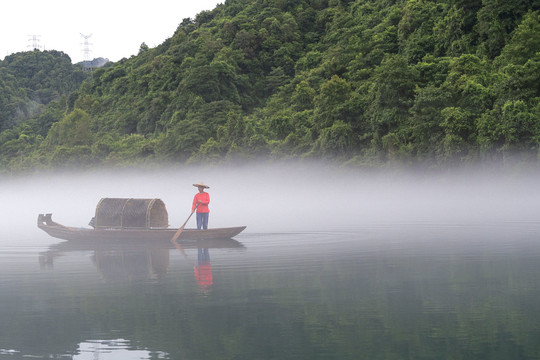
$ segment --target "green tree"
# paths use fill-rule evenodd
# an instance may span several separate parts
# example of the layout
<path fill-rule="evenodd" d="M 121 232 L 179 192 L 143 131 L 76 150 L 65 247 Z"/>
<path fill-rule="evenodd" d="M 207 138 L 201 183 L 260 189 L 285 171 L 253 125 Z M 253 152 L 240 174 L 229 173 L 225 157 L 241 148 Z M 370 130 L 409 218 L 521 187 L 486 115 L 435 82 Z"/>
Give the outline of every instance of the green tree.
<path fill-rule="evenodd" d="M 51 128 L 46 138 L 46 144 L 54 146 L 74 146 L 91 145 L 93 141 L 92 123 L 93 123 L 92 119 L 89 114 L 80 109 L 76 109 L 66 116 L 60 121 L 54 124 Z"/>
<path fill-rule="evenodd" d="M 540 32 L 540 11 L 533 12 L 529 12 L 524 16 L 522 21 L 512 34 L 511 38 L 504 48 L 502 49 L 500 57 L 497 59 L 499 63 L 506 64 L 523 65 L 540 51 L 540 38 L 538 35 Z"/>
<path fill-rule="evenodd" d="M 477 125 L 479 137 L 479 141 L 485 154 L 492 151 L 499 152 L 511 152 L 523 150 L 537 152 L 540 141 L 540 107 L 537 102 L 535 107 L 529 108 L 523 100 L 507 101 L 502 107 L 496 108 L 488 113 L 484 114 L 479 120 Z"/>
<path fill-rule="evenodd" d="M 325 157 L 336 157 L 350 155 L 355 148 L 357 141 L 357 137 L 350 124 L 348 124 L 342 121 L 336 121 L 329 127 L 322 130 L 319 137 L 314 145 L 314 152 L 322 155 Z"/>
<path fill-rule="evenodd" d="M 442 117 L 441 126 L 444 132 L 444 136 L 437 150 L 437 157 L 439 161 L 448 162 L 459 162 L 463 156 L 468 155 L 469 148 L 475 141 L 474 137 L 476 128 L 475 129 L 474 117 L 468 111 L 458 107 L 447 107 L 440 112 Z"/>
<path fill-rule="evenodd" d="M 369 91 L 369 100 L 370 104 L 367 110 L 368 118 L 375 134 L 379 138 L 406 122 L 409 110 L 413 103 L 416 77 L 414 68 L 410 67 L 405 58 L 401 55 L 390 55 L 376 68 Z"/>
<path fill-rule="evenodd" d="M 314 105 L 314 100 L 316 96 L 316 91 L 310 86 L 308 81 L 303 80 L 295 86 L 295 91 L 292 96 L 292 102 L 295 110 L 300 111 L 306 110 L 313 109 Z"/>

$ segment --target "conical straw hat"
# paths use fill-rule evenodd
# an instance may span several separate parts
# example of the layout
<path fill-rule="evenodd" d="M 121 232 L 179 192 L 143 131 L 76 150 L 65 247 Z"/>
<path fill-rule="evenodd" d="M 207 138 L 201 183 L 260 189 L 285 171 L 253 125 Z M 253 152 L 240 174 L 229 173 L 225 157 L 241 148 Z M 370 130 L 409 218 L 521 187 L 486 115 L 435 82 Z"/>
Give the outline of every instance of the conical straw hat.
<path fill-rule="evenodd" d="M 201 181 L 201 182 L 197 184 L 193 184 L 193 186 L 198 187 L 202 187 L 207 189 L 210 187 L 208 186 Z"/>

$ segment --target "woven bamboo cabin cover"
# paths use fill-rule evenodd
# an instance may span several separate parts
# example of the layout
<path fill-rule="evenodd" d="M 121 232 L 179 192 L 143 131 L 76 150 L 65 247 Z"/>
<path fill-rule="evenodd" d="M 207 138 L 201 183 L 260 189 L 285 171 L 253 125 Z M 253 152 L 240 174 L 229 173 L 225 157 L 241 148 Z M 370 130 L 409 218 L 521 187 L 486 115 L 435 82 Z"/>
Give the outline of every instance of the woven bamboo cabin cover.
<path fill-rule="evenodd" d="M 161 199 L 144 199 L 122 198 L 102 198 L 96 207 L 95 220 L 95 228 L 138 228 L 142 229 L 157 228 L 168 228 L 168 214 L 165 205 Z"/>

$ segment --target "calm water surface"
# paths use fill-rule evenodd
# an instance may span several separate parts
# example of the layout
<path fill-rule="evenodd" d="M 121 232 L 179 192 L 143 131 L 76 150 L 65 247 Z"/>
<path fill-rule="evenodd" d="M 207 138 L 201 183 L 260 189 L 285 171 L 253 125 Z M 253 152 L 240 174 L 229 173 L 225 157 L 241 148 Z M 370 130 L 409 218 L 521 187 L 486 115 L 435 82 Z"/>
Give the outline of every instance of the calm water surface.
<path fill-rule="evenodd" d="M 182 243 L 182 250 L 164 245 L 121 243 L 97 245 L 59 241 L 35 229 L 27 235 L 15 235 L 0 239 L 0 359 L 48 358 L 87 359 L 442 359 L 540 359 L 540 222 L 463 226 L 428 223 L 365 226 L 330 232 L 251 233 L 247 230 L 233 240 L 199 246 L 195 243 Z"/>

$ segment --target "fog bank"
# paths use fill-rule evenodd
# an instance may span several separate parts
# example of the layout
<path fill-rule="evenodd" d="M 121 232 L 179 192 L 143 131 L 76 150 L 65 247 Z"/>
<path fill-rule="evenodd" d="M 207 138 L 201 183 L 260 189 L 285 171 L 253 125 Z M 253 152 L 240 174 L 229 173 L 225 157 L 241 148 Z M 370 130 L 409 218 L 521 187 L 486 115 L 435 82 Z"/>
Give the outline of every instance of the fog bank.
<path fill-rule="evenodd" d="M 165 202 L 169 215 L 169 222 L 172 227 L 179 227 L 190 214 L 192 200 L 197 190 L 192 184 L 202 181 L 210 186 L 211 205 L 210 227 L 248 225 L 246 232 L 327 231 L 345 230 L 372 225 L 422 223 L 447 224 L 486 224 L 502 222 L 538 222 L 540 211 L 540 188 L 537 184 L 538 174 L 514 175 L 491 172 L 425 173 L 398 171 L 372 171 L 344 169 L 327 165 L 274 165 L 210 168 L 193 167 L 171 170 L 109 170 L 38 175 L 16 178 L 0 179 L 0 196 L 3 206 L 1 212 L 2 237 L 16 234 L 31 237 L 41 232 L 35 225 L 38 213 L 53 213 L 53 219 L 65 225 L 86 227 L 95 210 L 96 203 L 103 197 L 160 198 Z M 187 227 L 196 226 L 194 216 Z"/>

